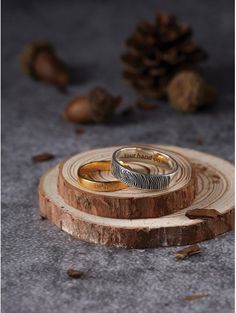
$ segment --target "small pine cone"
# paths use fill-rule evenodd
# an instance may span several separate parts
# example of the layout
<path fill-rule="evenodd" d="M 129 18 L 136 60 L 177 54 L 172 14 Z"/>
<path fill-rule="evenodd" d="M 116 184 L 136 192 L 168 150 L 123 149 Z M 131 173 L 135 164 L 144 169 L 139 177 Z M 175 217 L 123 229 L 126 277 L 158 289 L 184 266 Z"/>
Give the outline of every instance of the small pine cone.
<path fill-rule="evenodd" d="M 126 78 L 138 93 L 148 97 L 159 98 L 165 95 L 167 85 L 172 76 L 179 70 L 188 68 L 194 66 L 200 62 L 205 60 L 207 56 L 203 49 L 197 46 L 192 39 L 192 29 L 187 25 L 182 23 L 178 23 L 175 16 L 163 13 L 156 17 L 155 23 L 151 23 L 147 21 L 143 21 L 138 24 L 130 37 L 126 40 L 127 52 L 121 56 L 125 67 L 122 75 Z"/>
<path fill-rule="evenodd" d="M 183 71 L 176 74 L 172 79 L 169 84 L 167 88 L 167 92 L 170 103 L 172 107 L 179 111 L 184 112 L 193 112 L 202 106 L 211 104 L 215 102 L 217 97 L 217 93 L 214 87 L 210 86 L 200 74 L 200 73 L 193 71 Z"/>

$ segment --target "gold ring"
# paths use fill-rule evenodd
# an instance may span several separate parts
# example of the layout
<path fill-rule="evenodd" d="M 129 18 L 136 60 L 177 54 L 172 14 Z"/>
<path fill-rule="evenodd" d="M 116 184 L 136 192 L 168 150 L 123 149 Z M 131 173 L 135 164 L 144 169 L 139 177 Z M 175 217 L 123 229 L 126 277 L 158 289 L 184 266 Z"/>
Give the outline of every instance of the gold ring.
<path fill-rule="evenodd" d="M 124 183 L 117 180 L 111 181 L 100 181 L 94 180 L 88 177 L 88 174 L 99 171 L 110 171 L 111 169 L 111 162 L 109 161 L 93 161 L 95 162 L 90 162 L 83 165 L 78 169 L 78 175 L 79 183 L 84 187 L 91 190 L 107 192 L 121 190 L 127 188 L 128 186 Z"/>

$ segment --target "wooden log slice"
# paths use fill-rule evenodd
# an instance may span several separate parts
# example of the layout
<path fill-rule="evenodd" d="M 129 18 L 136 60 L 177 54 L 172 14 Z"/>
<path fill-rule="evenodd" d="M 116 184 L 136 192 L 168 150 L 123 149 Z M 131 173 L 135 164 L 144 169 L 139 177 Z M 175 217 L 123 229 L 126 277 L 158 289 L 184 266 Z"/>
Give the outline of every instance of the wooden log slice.
<path fill-rule="evenodd" d="M 167 190 L 158 191 L 154 190 L 144 190 L 128 187 L 127 189 L 111 192 L 98 192 L 90 190 L 80 185 L 78 181 L 78 177 L 77 173 L 80 166 L 88 162 L 100 160 L 111 160 L 112 153 L 119 147 L 114 147 L 91 150 L 83 153 L 80 153 L 66 160 L 60 167 L 58 182 L 58 192 L 67 204 L 82 211 L 92 214 L 105 217 L 130 219 L 141 218 L 161 217 L 175 212 L 190 205 L 194 200 L 196 192 L 196 176 L 191 164 L 188 159 L 176 151 L 175 148 L 169 149 L 168 146 L 154 146 L 168 153 L 176 159 L 180 167 L 177 180 L 175 184 L 171 184 Z M 161 171 L 165 172 L 164 168 L 158 168 L 153 165 L 135 162 L 134 166 L 142 171 L 157 173 Z M 100 181 L 114 180 L 114 176 L 109 172 L 98 172 L 93 174 L 92 178 L 96 179 Z"/>
<path fill-rule="evenodd" d="M 57 187 L 57 181 L 59 173 L 59 166 L 49 171 L 41 178 L 39 188 L 39 198 L 40 214 L 74 237 L 89 242 L 128 248 L 153 248 L 161 246 L 186 245 L 210 239 L 234 228 L 234 166 L 228 162 L 214 156 L 192 150 L 184 149 L 184 153 L 194 162 L 196 168 L 197 182 L 198 187 L 196 197 L 194 201 L 190 206 L 175 213 L 165 216 L 157 218 L 139 219 L 118 219 L 101 217 L 90 214 L 74 208 L 65 203 L 64 199 L 58 194 Z M 202 219 L 190 219 L 185 215 L 187 211 L 198 208 L 200 209 L 205 208 L 219 211 L 214 218 Z M 183 152 L 183 149 L 178 148 L 179 152 Z"/>

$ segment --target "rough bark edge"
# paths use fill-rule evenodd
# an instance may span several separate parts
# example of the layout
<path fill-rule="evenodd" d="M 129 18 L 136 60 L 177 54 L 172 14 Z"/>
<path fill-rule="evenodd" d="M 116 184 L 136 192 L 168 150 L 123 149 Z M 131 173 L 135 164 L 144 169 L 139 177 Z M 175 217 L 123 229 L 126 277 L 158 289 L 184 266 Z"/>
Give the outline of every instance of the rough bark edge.
<path fill-rule="evenodd" d="M 144 228 L 127 228 L 115 227 L 88 222 L 73 216 L 73 213 L 69 212 L 64 207 L 60 207 L 53 203 L 47 196 L 43 188 L 43 180 L 45 176 L 42 176 L 39 187 L 39 199 L 40 215 L 49 220 L 61 229 L 77 239 L 88 242 L 98 244 L 126 248 L 152 248 L 192 244 L 214 238 L 219 235 L 231 230 L 234 228 L 234 208 L 230 209 L 223 214 L 214 219 L 196 222 L 195 224 L 187 226 L 167 227 L 163 227 L 154 229 Z"/>
<path fill-rule="evenodd" d="M 119 197 L 116 198 L 110 197 L 108 192 L 107 196 L 95 194 L 76 188 L 65 179 L 62 174 L 62 168 L 66 161 L 60 163 L 57 187 L 58 192 L 67 204 L 77 209 L 93 215 L 105 217 L 124 219 L 155 218 L 171 214 L 176 212 L 191 205 L 195 198 L 197 186 L 196 171 L 192 165 L 192 176 L 188 183 L 181 188 L 170 193 L 161 194 L 161 195 L 147 197 L 147 196 L 138 198 L 132 197 L 123 198 Z"/>

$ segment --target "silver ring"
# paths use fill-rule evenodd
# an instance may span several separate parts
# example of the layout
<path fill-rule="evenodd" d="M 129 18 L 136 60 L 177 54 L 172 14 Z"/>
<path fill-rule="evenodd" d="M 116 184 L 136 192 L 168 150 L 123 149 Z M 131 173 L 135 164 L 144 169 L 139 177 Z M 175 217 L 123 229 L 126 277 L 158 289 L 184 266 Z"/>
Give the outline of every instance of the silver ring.
<path fill-rule="evenodd" d="M 129 186 L 144 189 L 157 189 L 159 190 L 166 189 L 175 178 L 179 168 L 178 164 L 174 158 L 163 152 L 154 148 L 148 147 L 124 147 L 115 151 L 112 156 L 112 166 L 111 170 L 113 175 L 119 180 L 123 182 Z M 152 174 L 146 173 L 133 169 L 129 166 L 129 162 L 136 162 L 155 165 L 156 168 L 159 169 L 161 164 L 165 169 L 164 173 Z"/>

